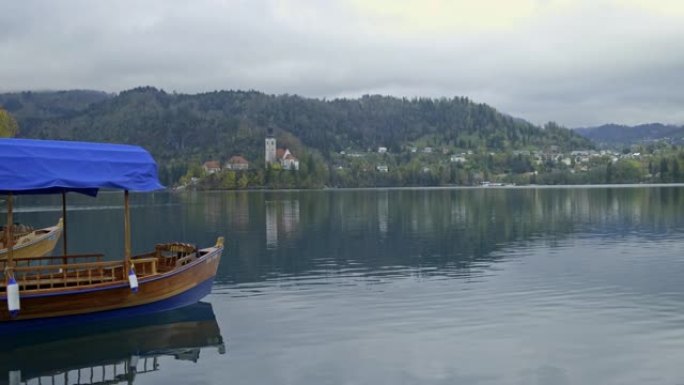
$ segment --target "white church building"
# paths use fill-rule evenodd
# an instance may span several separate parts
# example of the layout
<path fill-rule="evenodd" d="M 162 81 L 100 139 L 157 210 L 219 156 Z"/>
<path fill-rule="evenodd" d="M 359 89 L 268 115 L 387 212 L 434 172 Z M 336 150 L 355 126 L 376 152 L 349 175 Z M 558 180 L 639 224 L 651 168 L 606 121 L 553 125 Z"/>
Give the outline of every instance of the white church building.
<path fill-rule="evenodd" d="M 265 140 L 265 161 L 266 165 L 278 163 L 286 170 L 299 170 L 299 160 L 287 148 L 283 149 L 278 149 L 276 145 L 276 139 L 269 135 Z"/>

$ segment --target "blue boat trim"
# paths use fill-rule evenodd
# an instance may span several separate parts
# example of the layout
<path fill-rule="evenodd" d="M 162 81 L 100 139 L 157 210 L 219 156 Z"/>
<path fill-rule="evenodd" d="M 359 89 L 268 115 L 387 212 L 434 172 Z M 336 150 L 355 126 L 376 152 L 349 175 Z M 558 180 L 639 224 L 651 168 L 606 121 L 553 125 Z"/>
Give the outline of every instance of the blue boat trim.
<path fill-rule="evenodd" d="M 4 350 L 0 355 L 16 349 L 38 344 L 44 344 L 67 339 L 79 339 L 87 336 L 108 333 L 116 334 L 143 327 L 169 325 L 190 322 L 215 321 L 215 315 L 211 303 L 201 301 L 194 304 L 171 310 L 149 314 L 114 318 L 107 320 L 100 320 L 95 322 L 79 323 L 73 322 L 69 324 L 53 325 L 42 325 L 40 329 L 33 329 L 25 332 L 2 333 L 2 342 Z M 0 367 L 4 364 L 0 361 Z M 4 384 L 1 379 L 0 384 Z"/>
<path fill-rule="evenodd" d="M 192 288 L 188 290 L 166 299 L 142 305 L 119 309 L 77 315 L 35 319 L 13 321 L 9 321 L 0 323 L 0 334 L 21 332 L 33 330 L 45 327 L 64 326 L 86 322 L 91 322 L 156 313 L 179 308 L 196 303 L 211 292 L 214 277 L 211 277 Z"/>

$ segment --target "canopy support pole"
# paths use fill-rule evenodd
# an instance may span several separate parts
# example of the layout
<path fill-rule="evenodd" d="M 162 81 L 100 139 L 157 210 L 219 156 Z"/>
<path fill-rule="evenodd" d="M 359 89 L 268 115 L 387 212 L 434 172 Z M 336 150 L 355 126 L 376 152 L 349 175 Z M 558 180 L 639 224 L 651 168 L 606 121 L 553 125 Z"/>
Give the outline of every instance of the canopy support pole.
<path fill-rule="evenodd" d="M 124 274 L 128 274 L 128 272 L 131 266 L 131 234 L 130 221 L 129 198 L 129 191 L 125 189 L 124 198 L 124 228 L 125 246 L 125 270 Z"/>
<path fill-rule="evenodd" d="M 6 236 L 7 240 L 7 258 L 6 269 L 8 269 L 10 273 L 13 266 L 13 249 L 14 245 L 13 222 L 13 196 L 11 192 L 7 196 L 7 225 L 5 231 Z M 9 275 L 4 278 L 9 279 Z"/>
<path fill-rule="evenodd" d="M 62 217 L 63 227 L 62 231 L 63 241 L 63 254 L 64 264 L 66 264 L 67 249 L 67 227 L 66 204 L 66 192 L 62 192 Z"/>

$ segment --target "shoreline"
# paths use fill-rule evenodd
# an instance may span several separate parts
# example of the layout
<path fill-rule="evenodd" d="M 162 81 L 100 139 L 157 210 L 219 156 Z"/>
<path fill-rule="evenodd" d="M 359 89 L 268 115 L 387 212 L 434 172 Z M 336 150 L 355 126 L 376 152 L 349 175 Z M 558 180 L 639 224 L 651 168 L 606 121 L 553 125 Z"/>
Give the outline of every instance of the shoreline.
<path fill-rule="evenodd" d="M 489 185 L 483 186 L 479 185 L 475 186 L 424 186 L 384 187 L 333 187 L 311 188 L 280 188 L 276 189 L 262 188 L 240 189 L 178 189 L 170 188 L 163 191 L 174 193 L 197 192 L 291 192 L 314 191 L 362 191 L 385 190 L 472 190 L 476 189 L 487 190 L 539 189 L 577 189 L 610 188 L 642 188 L 665 187 L 684 187 L 684 183 L 651 183 L 633 184 L 599 184 L 555 185 L 507 185 L 501 186 Z"/>

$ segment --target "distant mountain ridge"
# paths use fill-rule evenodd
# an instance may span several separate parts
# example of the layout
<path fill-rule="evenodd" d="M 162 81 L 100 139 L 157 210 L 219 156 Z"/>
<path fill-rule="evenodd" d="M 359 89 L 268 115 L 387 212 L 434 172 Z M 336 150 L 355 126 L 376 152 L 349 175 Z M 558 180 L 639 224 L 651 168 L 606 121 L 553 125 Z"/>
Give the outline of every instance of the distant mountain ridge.
<path fill-rule="evenodd" d="M 602 147 L 609 147 L 616 148 L 657 141 L 664 141 L 671 144 L 684 144 L 684 126 L 670 125 L 666 125 L 659 123 L 650 123 L 633 126 L 612 124 L 607 124 L 595 127 L 581 128 L 576 128 L 575 132 L 593 141 Z"/>

